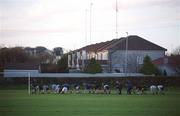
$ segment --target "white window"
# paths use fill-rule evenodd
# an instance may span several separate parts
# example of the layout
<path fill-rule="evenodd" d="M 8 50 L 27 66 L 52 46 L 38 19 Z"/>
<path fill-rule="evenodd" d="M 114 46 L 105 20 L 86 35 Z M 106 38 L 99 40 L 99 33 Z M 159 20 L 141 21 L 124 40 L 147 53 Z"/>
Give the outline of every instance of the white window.
<path fill-rule="evenodd" d="M 141 56 L 137 56 L 137 64 L 143 64 L 143 57 Z"/>
<path fill-rule="evenodd" d="M 109 53 L 106 52 L 102 53 L 102 60 L 108 60 L 108 54 Z"/>

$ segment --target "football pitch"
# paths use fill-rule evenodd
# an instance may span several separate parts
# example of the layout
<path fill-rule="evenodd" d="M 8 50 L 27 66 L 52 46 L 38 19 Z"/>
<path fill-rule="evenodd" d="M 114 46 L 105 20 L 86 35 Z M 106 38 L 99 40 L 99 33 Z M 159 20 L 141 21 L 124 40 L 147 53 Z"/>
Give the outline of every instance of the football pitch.
<path fill-rule="evenodd" d="M 126 95 L 124 90 L 123 95 L 117 95 L 113 94 L 109 95 L 101 94 L 65 94 L 61 95 L 57 94 L 44 94 L 28 95 L 26 90 L 0 90 L 0 116 L 180 116 L 180 90 L 178 89 L 176 90 L 171 90 L 167 91 L 165 95 Z"/>

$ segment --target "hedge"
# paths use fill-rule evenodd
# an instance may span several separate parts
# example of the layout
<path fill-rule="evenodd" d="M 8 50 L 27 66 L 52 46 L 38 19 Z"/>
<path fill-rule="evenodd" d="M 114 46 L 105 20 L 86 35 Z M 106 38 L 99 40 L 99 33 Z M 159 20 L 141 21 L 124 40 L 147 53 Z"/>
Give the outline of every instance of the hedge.
<path fill-rule="evenodd" d="M 139 85 L 143 85 L 149 87 L 151 85 L 157 85 L 161 84 L 165 86 L 172 87 L 180 87 L 180 76 L 172 77 L 162 77 L 158 76 L 152 77 L 152 76 L 150 77 L 111 77 L 113 78 L 109 77 L 102 77 L 94 78 L 96 77 L 86 78 L 38 78 L 31 78 L 31 81 L 34 85 L 34 83 L 39 84 L 50 84 L 57 83 L 62 84 L 66 83 L 73 84 L 80 83 L 78 84 L 87 83 L 93 83 L 95 82 L 99 84 L 105 83 L 109 83 L 112 86 L 114 86 L 117 80 L 121 82 L 124 87 L 125 87 L 126 83 L 128 80 L 131 81 L 134 86 Z M 1 86 L 10 85 L 26 85 L 28 81 L 28 78 L 6 78 L 0 77 L 0 84 Z"/>

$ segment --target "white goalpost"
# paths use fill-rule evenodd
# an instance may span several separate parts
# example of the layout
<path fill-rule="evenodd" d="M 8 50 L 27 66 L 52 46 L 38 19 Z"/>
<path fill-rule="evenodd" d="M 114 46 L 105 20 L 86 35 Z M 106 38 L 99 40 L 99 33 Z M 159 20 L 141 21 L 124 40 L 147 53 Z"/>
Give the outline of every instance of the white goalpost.
<path fill-rule="evenodd" d="M 31 78 L 30 73 L 28 73 L 28 93 L 30 96 L 31 92 L 31 83 L 30 80 L 31 82 L 30 76 Z"/>
<path fill-rule="evenodd" d="M 24 78 L 24 74 L 27 75 L 28 81 L 28 93 L 30 96 L 31 92 L 31 76 L 30 72 L 0 72 L 1 75 L 2 73 L 3 77 L 4 78 L 15 78 L 15 76 L 13 77 L 8 77 L 9 76 L 7 75 L 11 75 L 19 73 L 17 74 L 23 74 L 22 78 L 23 76 Z M 8 76 L 6 77 L 3 76 Z M 22 77 L 17 77 L 20 78 Z"/>

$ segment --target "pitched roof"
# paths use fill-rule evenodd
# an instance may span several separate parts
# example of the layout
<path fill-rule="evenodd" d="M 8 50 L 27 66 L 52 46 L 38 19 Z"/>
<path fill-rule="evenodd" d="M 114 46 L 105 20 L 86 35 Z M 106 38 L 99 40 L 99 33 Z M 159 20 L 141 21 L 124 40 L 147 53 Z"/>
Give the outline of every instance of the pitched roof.
<path fill-rule="evenodd" d="M 113 45 L 120 39 L 112 39 L 114 40 L 99 43 L 88 45 L 79 49 L 75 50 L 78 51 L 80 51 L 85 50 L 89 52 L 94 51 L 92 52 L 96 51 L 100 51 L 107 50 L 108 47 Z"/>
<path fill-rule="evenodd" d="M 126 46 L 126 40 L 128 37 L 128 50 L 162 50 L 166 51 L 166 49 L 149 41 L 142 38 L 138 36 L 134 35 L 126 37 L 123 37 L 119 39 L 114 39 L 110 41 L 103 42 L 89 45 L 76 50 L 76 51 L 80 51 L 85 50 L 88 52 L 94 52 L 106 50 L 125 50 Z"/>
<path fill-rule="evenodd" d="M 4 69 L 18 70 L 38 70 L 39 68 L 39 64 L 27 63 L 7 63 L 6 65 L 5 63 L 5 68 Z"/>
<path fill-rule="evenodd" d="M 177 55 L 177 56 L 165 56 L 165 57 L 161 57 L 161 58 L 159 58 L 152 61 L 155 65 L 164 65 L 164 64 L 167 64 L 171 66 L 177 65 L 180 64 L 180 60 L 179 59 L 180 59 L 180 55 Z M 177 60 L 178 59 L 178 60 Z"/>
<path fill-rule="evenodd" d="M 165 63 L 164 59 L 165 61 L 165 59 L 166 58 L 162 57 L 157 59 L 156 59 L 152 61 L 152 63 L 159 66 L 160 65 L 164 65 Z M 168 60 L 168 56 L 167 58 L 166 56 L 167 61 Z M 167 62 L 166 64 L 168 64 L 168 61 Z"/>
<path fill-rule="evenodd" d="M 166 49 L 158 45 L 153 43 L 138 36 L 129 36 L 126 38 L 122 38 L 121 41 L 122 42 L 120 42 L 111 48 L 112 49 L 116 49 L 125 50 L 126 46 L 126 40 L 128 37 L 128 50 L 162 50 L 166 51 Z"/>

